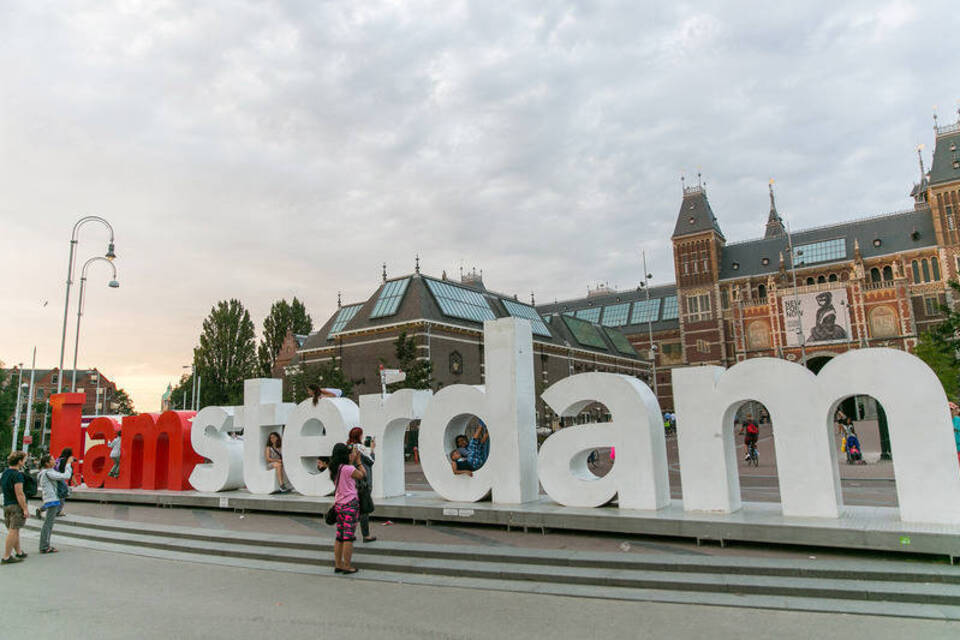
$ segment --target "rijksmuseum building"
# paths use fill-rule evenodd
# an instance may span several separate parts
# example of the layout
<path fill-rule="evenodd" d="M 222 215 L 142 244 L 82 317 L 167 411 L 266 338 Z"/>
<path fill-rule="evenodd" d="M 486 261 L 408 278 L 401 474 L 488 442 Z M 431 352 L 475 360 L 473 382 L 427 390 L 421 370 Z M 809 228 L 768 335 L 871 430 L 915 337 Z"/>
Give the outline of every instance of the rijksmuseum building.
<path fill-rule="evenodd" d="M 539 390 L 565 376 L 582 371 L 613 371 L 639 376 L 654 387 L 664 410 L 672 408 L 671 368 L 707 364 L 727 367 L 750 357 L 776 357 L 802 363 L 817 372 L 831 357 L 853 348 L 882 347 L 912 350 L 920 333 L 942 320 L 941 304 L 954 304 L 947 281 L 958 279 L 960 264 L 960 118 L 956 124 L 935 127 L 936 143 L 929 172 L 920 156 L 920 181 L 912 187 L 913 209 L 787 233 L 770 188 L 770 209 L 761 238 L 729 243 L 701 185 L 685 187 L 673 234 L 675 284 L 619 292 L 601 287 L 580 298 L 532 307 L 512 297 L 487 291 L 474 273 L 455 281 L 416 274 L 385 281 L 367 301 L 340 307 L 319 331 L 289 347 L 292 364 L 339 358 L 347 376 L 359 383 L 359 393 L 378 392 L 377 363 L 394 364 L 393 343 L 401 330 L 416 339 L 421 357 L 432 361 L 436 387 L 458 382 L 477 385 L 483 381 L 482 320 L 507 315 L 530 318 L 534 333 L 534 360 Z M 538 402 L 538 419 L 543 425 L 553 416 Z"/>

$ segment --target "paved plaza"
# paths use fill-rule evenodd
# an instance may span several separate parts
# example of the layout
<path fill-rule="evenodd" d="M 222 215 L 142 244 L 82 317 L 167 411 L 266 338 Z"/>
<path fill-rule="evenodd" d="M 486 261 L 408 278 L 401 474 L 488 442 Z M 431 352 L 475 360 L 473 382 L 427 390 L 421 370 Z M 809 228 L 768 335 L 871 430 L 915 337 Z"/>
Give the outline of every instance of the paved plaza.
<path fill-rule="evenodd" d="M 361 581 L 343 577 L 303 575 L 197 564 L 102 552 L 61 545 L 61 554 L 31 558 L 19 565 L 4 568 L 0 589 L 5 616 L 4 635 L 13 638 L 61 638 L 67 628 L 74 637 L 118 638 L 313 638 L 355 636 L 366 638 L 468 639 L 523 638 L 739 638 L 745 635 L 760 638 L 923 638 L 927 640 L 958 637 L 960 623 L 847 615 L 602 600 Z"/>

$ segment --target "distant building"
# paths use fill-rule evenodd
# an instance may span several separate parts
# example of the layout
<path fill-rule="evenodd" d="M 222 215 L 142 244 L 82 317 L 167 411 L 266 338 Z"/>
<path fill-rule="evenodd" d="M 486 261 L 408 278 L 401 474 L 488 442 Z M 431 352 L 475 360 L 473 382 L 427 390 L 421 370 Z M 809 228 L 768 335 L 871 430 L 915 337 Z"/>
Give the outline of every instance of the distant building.
<path fill-rule="evenodd" d="M 675 284 L 621 292 L 609 292 L 537 307 L 541 315 L 566 314 L 621 329 L 635 346 L 646 353 L 653 341 L 658 395 L 663 408 L 673 408 L 670 370 L 674 367 L 705 364 L 728 366 L 752 357 L 778 357 L 802 363 L 816 372 L 831 358 L 850 349 L 880 346 L 912 351 L 919 334 L 942 321 L 941 304 L 956 304 L 947 280 L 957 280 L 960 269 L 960 117 L 955 125 L 936 126 L 932 167 L 927 173 L 920 155 L 920 179 L 911 192 L 915 204 L 912 209 L 787 233 L 770 187 L 770 206 L 760 239 L 728 242 L 710 205 L 704 185 L 684 187 L 673 235 Z"/>
<path fill-rule="evenodd" d="M 550 424 L 555 416 L 539 400 L 539 391 L 560 379 L 579 372 L 600 371 L 620 373 L 650 380 L 650 367 L 618 329 L 570 316 L 552 315 L 542 318 L 533 306 L 510 296 L 488 290 L 477 273 L 466 274 L 458 281 L 448 279 L 445 273 L 439 278 L 422 275 L 417 268 L 415 273 L 391 279 L 384 278 L 380 287 L 366 300 L 342 306 L 314 333 L 307 337 L 286 369 L 288 373 L 303 365 L 337 359 L 347 377 L 354 381 L 354 395 L 379 393 L 379 365 L 396 366 L 395 345 L 398 336 L 404 332 L 416 342 L 419 358 L 433 364 L 434 391 L 451 384 L 483 384 L 485 378 L 483 346 L 483 321 L 510 316 L 530 319 L 533 332 L 533 357 L 538 394 L 538 420 L 541 425 Z"/>
<path fill-rule="evenodd" d="M 171 402 L 173 401 L 171 399 L 173 391 L 172 383 L 168 383 L 168 387 L 162 395 L 160 404 L 161 408 L 160 411 L 163 412 L 168 411 L 173 409 Z"/>
<path fill-rule="evenodd" d="M 119 405 L 116 398 L 117 385 L 95 368 L 91 369 L 77 370 L 76 383 L 76 392 L 85 394 L 82 415 L 116 414 Z M 35 369 L 34 386 L 34 402 L 47 404 L 48 397 L 57 392 L 59 369 Z M 42 424 L 45 429 L 49 429 L 48 410 L 33 411 L 32 418 L 33 424 L 30 429 L 35 435 L 39 433 Z M 73 370 L 64 370 L 63 375 L 63 392 L 69 392 L 72 382 Z M 25 388 L 21 398 L 21 420 L 25 419 L 29 390 Z M 15 385 L 19 372 L 19 368 L 6 369 L 7 376 Z M 22 384 L 29 384 L 31 369 L 23 369 Z"/>

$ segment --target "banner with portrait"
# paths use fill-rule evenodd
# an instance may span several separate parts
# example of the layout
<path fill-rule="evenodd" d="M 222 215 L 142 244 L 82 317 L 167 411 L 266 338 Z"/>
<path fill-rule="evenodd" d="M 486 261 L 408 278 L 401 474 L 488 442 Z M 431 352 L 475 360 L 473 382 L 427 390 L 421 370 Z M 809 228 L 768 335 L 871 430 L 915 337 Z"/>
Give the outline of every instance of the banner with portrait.
<path fill-rule="evenodd" d="M 785 324 L 787 345 L 794 347 L 801 345 L 801 327 L 803 334 L 803 341 L 806 345 L 849 341 L 851 337 L 850 321 L 846 290 L 842 288 L 831 290 L 799 294 L 795 296 L 787 293 L 783 300 L 783 309 Z"/>

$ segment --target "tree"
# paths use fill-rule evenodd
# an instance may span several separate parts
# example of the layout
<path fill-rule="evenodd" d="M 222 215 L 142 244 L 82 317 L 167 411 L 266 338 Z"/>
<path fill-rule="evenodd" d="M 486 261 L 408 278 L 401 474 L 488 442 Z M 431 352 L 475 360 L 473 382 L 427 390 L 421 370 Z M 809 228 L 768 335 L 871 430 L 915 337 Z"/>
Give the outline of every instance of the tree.
<path fill-rule="evenodd" d="M 308 334 L 312 331 L 313 325 L 312 320 L 301 301 L 294 297 L 290 304 L 284 298 L 272 304 L 269 314 L 264 319 L 262 335 L 257 354 L 260 373 L 263 377 L 270 377 L 273 364 L 281 348 L 288 331 L 294 334 Z"/>
<path fill-rule="evenodd" d="M 174 410 L 182 410 L 188 406 L 192 406 L 191 399 L 193 384 L 193 377 L 189 374 L 182 374 L 180 379 L 177 385 L 173 387 L 169 400 L 171 409 Z"/>
<path fill-rule="evenodd" d="M 243 400 L 243 380 L 256 376 L 257 370 L 255 329 L 249 313 L 239 300 L 219 301 L 204 321 L 199 346 L 194 349 L 194 358 L 201 381 L 201 406 L 212 405 L 241 405 Z"/>
<path fill-rule="evenodd" d="M 136 413 L 133 403 L 126 391 L 122 388 L 118 388 L 114 396 L 117 407 L 116 412 L 120 415 L 132 415 Z"/>
<path fill-rule="evenodd" d="M 0 463 L 5 462 L 6 458 L 10 451 L 10 445 L 12 437 L 13 417 L 16 405 L 16 376 L 4 369 L 0 362 Z"/>
<path fill-rule="evenodd" d="M 353 382 L 348 379 L 335 358 L 326 362 L 305 364 L 292 368 L 292 372 L 286 376 L 285 400 L 298 403 L 310 396 L 309 387 L 315 384 L 325 388 L 337 388 L 342 390 L 344 397 L 351 396 L 353 389 Z"/>
<path fill-rule="evenodd" d="M 428 360 L 417 359 L 417 344 L 413 337 L 408 338 L 406 332 L 402 331 L 394 342 L 395 356 L 398 363 L 397 367 L 406 374 L 406 380 L 388 385 L 388 391 L 393 391 L 404 388 L 417 389 L 430 389 L 433 383 L 432 376 L 432 363 Z"/>
<path fill-rule="evenodd" d="M 960 330 L 960 310 L 954 310 L 947 306 L 941 306 L 941 311 L 946 314 L 946 319 L 938 325 L 920 334 L 914 353 L 928 364 L 938 377 L 948 397 L 955 401 L 960 393 L 960 358 L 958 354 Z M 956 296 L 960 297 L 960 284 L 950 280 L 949 284 Z"/>

